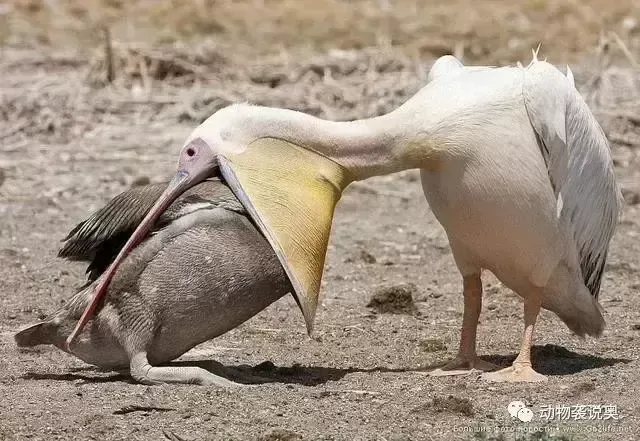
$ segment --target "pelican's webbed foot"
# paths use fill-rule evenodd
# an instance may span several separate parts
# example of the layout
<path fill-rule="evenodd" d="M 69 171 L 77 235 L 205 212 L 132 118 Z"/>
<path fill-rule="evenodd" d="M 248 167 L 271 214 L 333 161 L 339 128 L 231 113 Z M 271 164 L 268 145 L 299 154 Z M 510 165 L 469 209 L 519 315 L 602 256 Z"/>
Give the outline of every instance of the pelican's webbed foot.
<path fill-rule="evenodd" d="M 496 382 L 544 382 L 549 381 L 547 377 L 535 371 L 532 367 L 530 363 L 524 363 L 514 362 L 512 366 L 494 372 L 490 372 L 483 374 L 482 378 L 489 381 Z"/>

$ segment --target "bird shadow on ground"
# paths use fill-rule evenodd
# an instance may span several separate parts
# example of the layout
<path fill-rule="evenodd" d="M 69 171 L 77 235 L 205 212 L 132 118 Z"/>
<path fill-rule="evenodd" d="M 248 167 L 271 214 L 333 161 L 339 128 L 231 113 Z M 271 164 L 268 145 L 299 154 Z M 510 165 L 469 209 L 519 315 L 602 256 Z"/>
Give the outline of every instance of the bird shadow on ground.
<path fill-rule="evenodd" d="M 265 384 L 269 383 L 294 384 L 309 386 L 316 386 L 331 381 L 337 381 L 351 373 L 401 372 L 424 371 L 422 367 L 408 368 L 388 368 L 384 367 L 362 368 L 353 367 L 345 368 L 337 368 L 317 366 L 308 366 L 296 365 L 279 367 L 268 360 L 255 366 L 245 365 L 225 365 L 214 360 L 190 360 L 188 361 L 178 361 L 167 364 L 169 366 L 193 366 L 202 368 L 214 374 L 242 384 Z M 79 381 L 84 383 L 135 382 L 126 372 L 111 372 L 90 366 L 72 369 L 67 373 L 44 373 L 29 371 L 20 377 L 26 380 Z"/>
<path fill-rule="evenodd" d="M 172 365 L 197 366 L 216 374 L 240 383 L 255 384 L 277 383 L 284 384 L 296 384 L 306 386 L 316 386 L 331 381 L 337 381 L 352 373 L 398 372 L 399 373 L 424 370 L 419 367 L 413 368 L 409 367 L 391 368 L 384 367 L 362 368 L 355 367 L 341 368 L 318 366 L 305 366 L 297 364 L 290 366 L 278 366 L 270 361 L 266 361 L 254 366 L 246 365 L 226 366 L 212 360 L 203 360 L 199 361 L 183 361 L 171 363 Z"/>
<path fill-rule="evenodd" d="M 587 370 L 613 366 L 620 363 L 626 364 L 633 361 L 629 359 L 609 357 L 604 357 L 587 354 L 581 354 L 567 349 L 561 346 L 551 344 L 547 344 L 543 346 L 533 346 L 531 355 L 534 367 L 540 374 L 553 376 L 558 375 L 569 375 L 578 373 Z M 494 355 L 482 356 L 483 359 L 502 367 L 508 367 L 515 359 L 517 354 L 510 355 Z"/>
<path fill-rule="evenodd" d="M 225 365 L 214 360 L 189 360 L 170 362 L 168 366 L 197 366 L 214 374 L 239 383 L 248 384 L 265 384 L 269 383 L 292 384 L 307 386 L 316 386 L 331 381 L 337 381 L 352 373 L 398 373 L 428 371 L 438 366 L 422 366 L 393 368 L 383 367 L 361 368 L 355 367 L 341 368 L 318 366 L 304 366 L 296 364 L 289 366 L 277 366 L 269 360 L 254 366 L 246 365 Z M 543 346 L 533 346 L 532 352 L 534 367 L 539 373 L 550 376 L 575 374 L 587 370 L 613 366 L 620 363 L 626 364 L 633 361 L 629 359 L 580 354 L 556 345 L 548 344 Z M 73 368 L 69 374 L 26 372 L 21 378 L 31 380 L 78 381 L 86 383 L 104 383 L 121 381 L 135 383 L 128 373 L 122 372 L 105 375 L 106 371 L 93 367 Z M 488 355 L 481 358 L 502 367 L 510 366 L 517 354 L 510 355 Z"/>
<path fill-rule="evenodd" d="M 132 381 L 130 377 L 123 373 L 119 373 L 115 372 L 110 375 L 105 375 L 106 371 L 102 371 L 92 367 L 85 368 L 73 369 L 74 373 L 43 373 L 30 371 L 20 376 L 21 379 L 30 380 L 43 380 L 62 381 L 88 383 L 107 383 L 121 381 Z M 76 373 L 80 371 L 88 372 L 86 374 Z M 95 372 L 97 375 L 91 375 L 91 372 Z"/>

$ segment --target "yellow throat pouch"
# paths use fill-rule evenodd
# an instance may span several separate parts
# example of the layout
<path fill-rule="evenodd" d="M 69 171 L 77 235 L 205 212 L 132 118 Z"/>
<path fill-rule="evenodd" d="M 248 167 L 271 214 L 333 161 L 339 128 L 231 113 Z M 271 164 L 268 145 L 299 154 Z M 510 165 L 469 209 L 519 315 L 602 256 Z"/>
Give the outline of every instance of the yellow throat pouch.
<path fill-rule="evenodd" d="M 294 294 L 305 319 L 308 333 L 311 334 L 318 300 L 325 259 L 335 207 L 341 196 L 342 192 L 351 181 L 347 171 L 337 163 L 313 151 L 279 139 L 265 138 L 252 142 L 243 153 L 225 155 L 219 159 L 224 178 L 265 236 L 276 253 L 287 274 L 294 289 Z"/>

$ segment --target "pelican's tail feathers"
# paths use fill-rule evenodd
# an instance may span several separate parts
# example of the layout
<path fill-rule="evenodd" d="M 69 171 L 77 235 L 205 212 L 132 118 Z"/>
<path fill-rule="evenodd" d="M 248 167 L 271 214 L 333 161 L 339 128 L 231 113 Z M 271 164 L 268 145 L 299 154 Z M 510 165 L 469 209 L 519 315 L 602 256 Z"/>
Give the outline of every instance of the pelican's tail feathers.
<path fill-rule="evenodd" d="M 572 332 L 581 337 L 588 335 L 594 337 L 599 337 L 603 332 L 605 325 L 603 310 L 596 297 L 592 296 L 581 277 L 579 270 L 575 265 L 568 265 L 562 262 L 554 272 L 544 290 L 543 307 L 555 313 L 567 326 Z"/>

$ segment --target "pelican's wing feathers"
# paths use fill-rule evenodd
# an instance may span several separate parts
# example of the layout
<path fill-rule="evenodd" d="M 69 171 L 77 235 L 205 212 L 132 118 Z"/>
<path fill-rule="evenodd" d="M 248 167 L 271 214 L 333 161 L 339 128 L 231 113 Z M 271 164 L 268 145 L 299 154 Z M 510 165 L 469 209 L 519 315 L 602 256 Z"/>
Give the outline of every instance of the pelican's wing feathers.
<path fill-rule="evenodd" d="M 523 69 L 523 94 L 525 106 L 531 123 L 537 135 L 541 151 L 547 165 L 550 180 L 558 200 L 558 212 L 561 223 L 567 226 L 572 234 L 584 283 L 594 297 L 598 297 L 609 244 L 613 234 L 621 204 L 620 192 L 616 184 L 609 144 L 599 124 L 574 86 L 573 75 L 569 70 L 566 77 L 552 65 L 534 58 L 531 64 Z"/>

